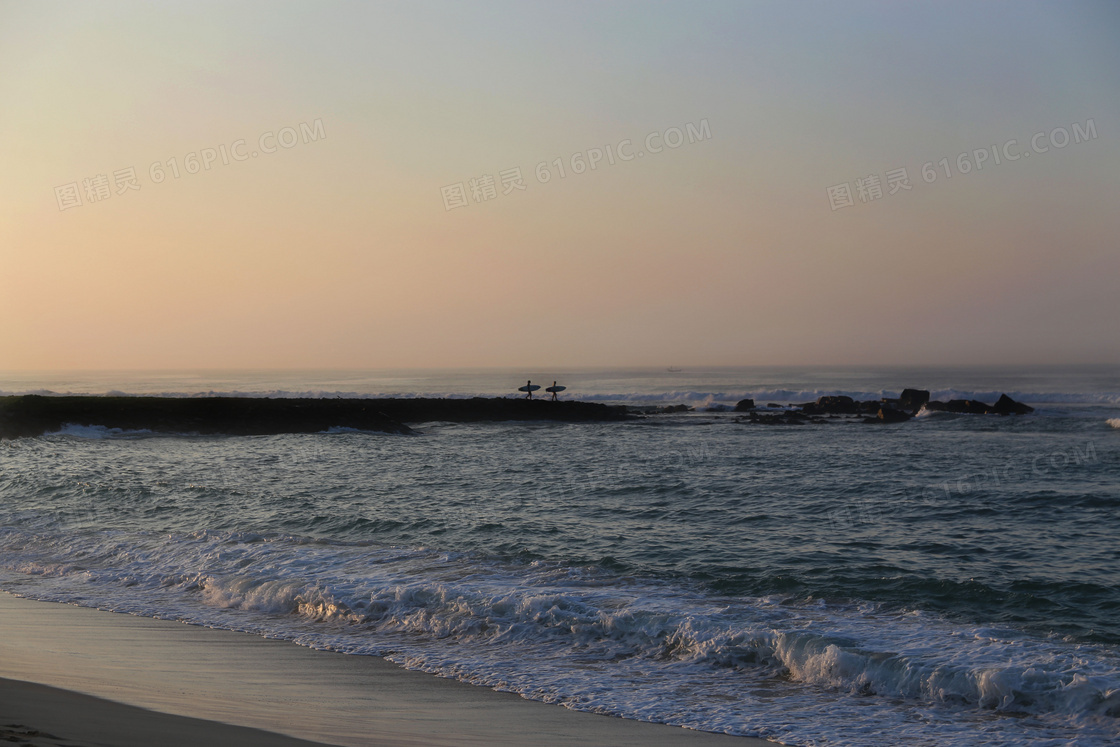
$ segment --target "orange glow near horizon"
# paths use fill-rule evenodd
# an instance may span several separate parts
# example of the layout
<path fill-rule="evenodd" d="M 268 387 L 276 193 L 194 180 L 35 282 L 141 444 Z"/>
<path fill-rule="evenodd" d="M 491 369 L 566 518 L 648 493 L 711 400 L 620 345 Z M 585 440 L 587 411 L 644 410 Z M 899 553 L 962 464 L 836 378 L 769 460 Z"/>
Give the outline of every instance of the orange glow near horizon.
<path fill-rule="evenodd" d="M 1120 183 L 1118 15 L 1088 6 L 1035 6 L 1016 21 L 992 6 L 930 24 L 937 8 L 792 9 L 781 5 L 609 6 L 168 5 L 0 5 L 0 200 L 0 293 L 7 317 L 0 329 L 0 370 L 634 365 L 1120 363 L 1117 340 L 1120 216 L 1113 205 Z M 848 182 L 855 204 L 833 210 L 827 188 Z M 1027 156 L 995 164 L 992 148 L 1012 139 Z M 859 200 L 857 179 L 881 176 L 883 196 Z M 888 194 L 886 172 L 906 167 L 911 189 Z M 449 210 L 444 190 L 460 183 L 468 204 Z M 493 177 L 494 194 L 471 195 L 470 179 Z M 500 173 L 519 168 L 524 188 L 504 190 Z M 1058 144 L 1091 121 L 1094 137 Z M 81 205 L 65 205 L 67 184 L 75 184 Z M 100 174 L 110 183 L 98 200 L 95 181 Z"/>

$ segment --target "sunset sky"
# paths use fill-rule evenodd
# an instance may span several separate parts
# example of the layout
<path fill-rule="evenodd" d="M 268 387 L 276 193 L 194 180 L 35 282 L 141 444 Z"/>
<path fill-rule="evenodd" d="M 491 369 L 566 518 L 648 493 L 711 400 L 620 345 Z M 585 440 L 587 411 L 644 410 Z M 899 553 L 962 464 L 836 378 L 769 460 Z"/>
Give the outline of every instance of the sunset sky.
<path fill-rule="evenodd" d="M 1120 3 L 574 3 L 545 3 L 0 3 L 0 369 L 871 364 L 1120 363 Z"/>

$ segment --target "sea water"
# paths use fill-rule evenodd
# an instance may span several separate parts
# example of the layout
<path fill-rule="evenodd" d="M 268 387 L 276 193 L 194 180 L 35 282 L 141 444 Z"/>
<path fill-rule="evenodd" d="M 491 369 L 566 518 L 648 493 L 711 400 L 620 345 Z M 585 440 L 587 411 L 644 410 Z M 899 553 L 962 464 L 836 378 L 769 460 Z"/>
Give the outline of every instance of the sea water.
<path fill-rule="evenodd" d="M 1116 744 L 1120 738 L 1120 376 L 1112 369 L 716 369 L 706 370 L 87 373 L 0 375 L 2 393 L 119 393 L 180 396 L 510 396 L 524 382 L 567 384 L 566 397 L 644 407 L 684 403 L 695 410 L 606 424 L 516 423 L 427 423 L 413 437 L 346 431 L 264 437 L 170 435 L 73 425 L 43 437 L 0 442 L 0 588 L 18 594 L 289 639 L 313 648 L 384 657 L 413 668 L 577 709 L 806 745 Z M 906 385 L 931 389 L 935 398 L 995 399 L 1002 391 L 1037 408 L 1032 416 L 1004 417 L 933 413 L 890 427 L 843 421 L 797 427 L 742 423 L 730 408 L 743 397 L 782 405 L 837 393 L 864 399 L 894 396 Z"/>

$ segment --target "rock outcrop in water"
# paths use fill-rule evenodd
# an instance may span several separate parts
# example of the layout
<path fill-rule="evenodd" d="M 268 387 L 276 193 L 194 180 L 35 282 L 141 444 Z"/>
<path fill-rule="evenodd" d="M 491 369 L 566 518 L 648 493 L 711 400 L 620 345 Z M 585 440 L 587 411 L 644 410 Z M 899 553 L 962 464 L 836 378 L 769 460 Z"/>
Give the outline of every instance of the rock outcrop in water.
<path fill-rule="evenodd" d="M 0 398 L 0 438 L 32 437 L 59 430 L 66 425 L 97 426 L 127 430 L 149 430 L 155 432 L 242 435 L 268 435 L 290 433 L 316 433 L 339 427 L 407 435 L 414 432 L 406 423 L 541 420 L 576 422 L 615 421 L 633 417 L 622 408 L 583 402 L 493 398 L 451 399 L 288 399 L 211 397 L 183 398 L 75 396 L 53 397 L 31 395 Z"/>
<path fill-rule="evenodd" d="M 1015 401 L 1005 394 L 1001 394 L 994 406 L 987 411 L 993 414 L 1007 415 L 1014 414 L 1027 414 L 1033 412 L 1034 408 L 1024 404 Z"/>
<path fill-rule="evenodd" d="M 995 405 L 990 405 L 977 400 L 951 400 L 947 402 L 931 401 L 924 406 L 929 411 L 941 411 L 958 413 L 977 414 L 1015 415 L 1028 414 L 1034 411 L 1032 407 L 1016 401 L 1002 393 Z"/>
<path fill-rule="evenodd" d="M 858 414 L 862 403 L 858 403 L 848 396 L 840 395 L 838 396 L 823 396 L 813 402 L 800 405 L 801 411 L 808 415 L 835 414 Z"/>
<path fill-rule="evenodd" d="M 888 406 L 883 406 L 878 410 L 877 419 L 883 423 L 893 423 L 904 422 L 911 419 L 911 415 L 904 411 L 892 408 Z"/>
<path fill-rule="evenodd" d="M 904 389 L 898 400 L 898 408 L 911 413 L 916 413 L 923 406 L 930 401 L 931 392 L 927 390 L 908 389 Z"/>
<path fill-rule="evenodd" d="M 858 401 L 845 395 L 823 396 L 815 401 L 791 406 L 786 410 L 771 415 L 750 411 L 749 418 L 738 418 L 739 422 L 770 425 L 839 422 L 860 422 L 878 424 L 890 424 L 906 422 L 914 417 L 922 408 L 930 412 L 943 412 L 986 415 L 1019 415 L 1031 413 L 1034 409 L 1003 394 L 994 406 L 975 400 L 930 401 L 930 391 L 907 388 L 898 399 L 884 398 L 880 400 Z M 768 407 L 781 407 L 777 403 Z"/>

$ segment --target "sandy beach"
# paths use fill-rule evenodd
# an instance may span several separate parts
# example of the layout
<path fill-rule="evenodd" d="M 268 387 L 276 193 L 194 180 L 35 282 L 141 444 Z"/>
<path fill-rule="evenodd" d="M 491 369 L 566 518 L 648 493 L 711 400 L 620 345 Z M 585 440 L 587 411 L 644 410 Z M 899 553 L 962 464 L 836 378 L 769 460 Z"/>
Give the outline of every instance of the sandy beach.
<path fill-rule="evenodd" d="M 189 747 L 202 744 L 253 747 L 308 747 L 316 743 L 261 730 L 162 713 L 26 681 L 0 679 L 0 740 L 26 747 L 89 747 L 108 745 L 116 747 L 149 747 L 156 744 L 170 747 Z"/>
<path fill-rule="evenodd" d="M 718 745 L 756 747 L 774 743 L 579 712 L 400 668 L 380 658 L 329 653 L 250 635 L 61 604 L 33 601 L 0 592 L 0 738 L 27 745 L 240 745 L 295 745 L 315 743 L 351 746 L 372 745 Z"/>

